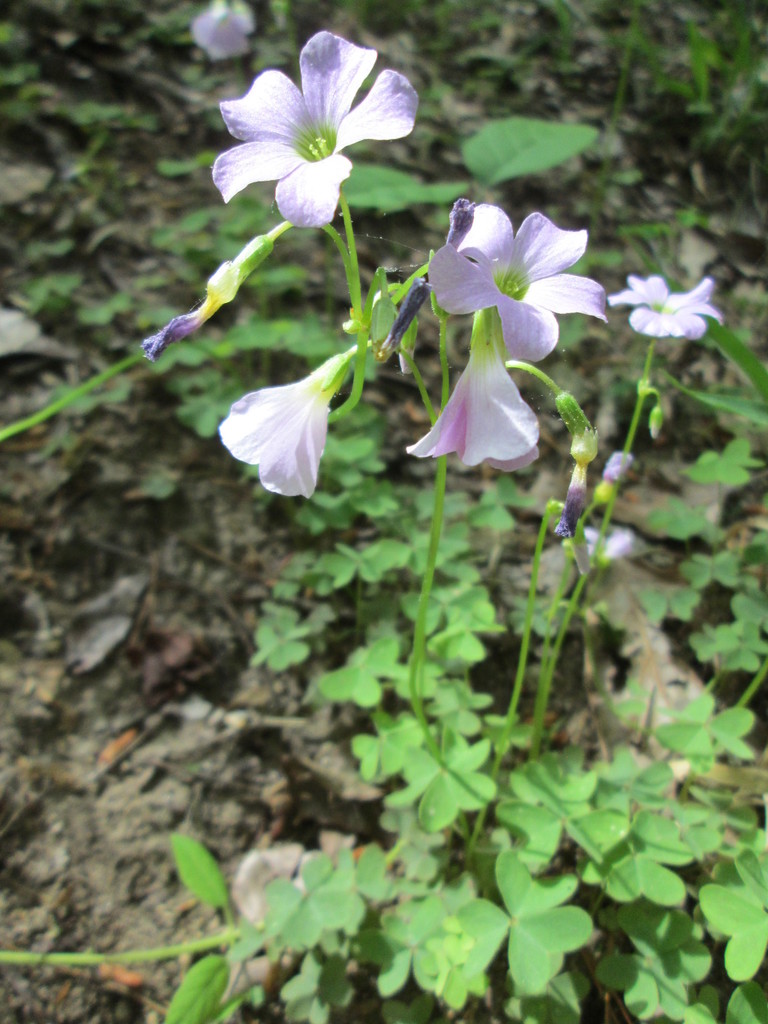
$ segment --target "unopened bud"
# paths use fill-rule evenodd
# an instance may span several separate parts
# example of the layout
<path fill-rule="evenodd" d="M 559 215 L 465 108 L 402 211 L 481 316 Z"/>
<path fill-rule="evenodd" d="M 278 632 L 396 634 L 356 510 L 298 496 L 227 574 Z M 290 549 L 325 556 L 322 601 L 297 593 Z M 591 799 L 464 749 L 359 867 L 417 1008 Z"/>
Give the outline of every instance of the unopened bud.
<path fill-rule="evenodd" d="M 585 509 L 587 489 L 586 484 L 586 464 L 577 463 L 573 472 L 560 520 L 555 530 L 556 535 L 565 538 L 571 538 L 575 536 L 578 522 Z"/>
<path fill-rule="evenodd" d="M 379 361 L 384 361 L 399 347 L 404 335 L 414 320 L 419 310 L 432 290 L 431 286 L 422 278 L 415 278 L 401 306 L 397 316 L 387 336 L 381 344 L 374 352 L 375 358 Z"/>
<path fill-rule="evenodd" d="M 661 406 L 657 403 L 652 410 L 649 417 L 649 429 L 651 437 L 655 440 L 659 436 L 663 423 L 664 418 Z"/>
<path fill-rule="evenodd" d="M 468 233 L 472 226 L 474 218 L 475 204 L 466 198 L 459 198 L 454 204 L 449 217 L 450 228 L 445 243 L 457 249 Z"/>
<path fill-rule="evenodd" d="M 558 412 L 571 435 L 575 437 L 591 430 L 591 424 L 573 395 L 568 392 L 562 391 L 557 396 L 555 402 Z"/>

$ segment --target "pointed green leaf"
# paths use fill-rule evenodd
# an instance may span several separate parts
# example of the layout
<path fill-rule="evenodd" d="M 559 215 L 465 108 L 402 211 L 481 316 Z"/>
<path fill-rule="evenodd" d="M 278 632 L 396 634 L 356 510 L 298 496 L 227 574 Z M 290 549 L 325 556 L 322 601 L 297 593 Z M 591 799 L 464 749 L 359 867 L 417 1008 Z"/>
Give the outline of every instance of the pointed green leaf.
<path fill-rule="evenodd" d="M 201 901 L 218 909 L 226 907 L 229 900 L 227 884 L 214 858 L 204 845 L 190 837 L 174 832 L 171 836 L 171 843 L 178 873 L 184 885 Z"/>
<path fill-rule="evenodd" d="M 221 1006 L 221 1001 L 229 981 L 229 967 L 225 958 L 217 955 L 209 955 L 194 964 L 186 974 L 182 983 L 171 1000 L 165 1020 L 165 1024 L 209 1024 L 217 1014 Z"/>

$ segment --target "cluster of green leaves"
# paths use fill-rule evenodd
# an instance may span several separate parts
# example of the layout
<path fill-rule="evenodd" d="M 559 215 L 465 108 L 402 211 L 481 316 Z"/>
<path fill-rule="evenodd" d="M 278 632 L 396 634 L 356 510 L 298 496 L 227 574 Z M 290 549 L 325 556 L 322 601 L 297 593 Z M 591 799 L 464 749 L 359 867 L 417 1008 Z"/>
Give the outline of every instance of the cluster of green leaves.
<path fill-rule="evenodd" d="M 670 592 L 645 590 L 640 596 L 650 620 L 658 623 L 668 616 L 687 623 L 693 621 L 702 602 L 718 602 L 722 609 L 729 609 L 732 617 L 728 620 L 722 612 L 716 613 L 726 620 L 715 624 L 709 622 L 691 634 L 690 642 L 700 663 L 714 663 L 717 675 L 740 671 L 755 673 L 768 653 L 768 599 L 765 592 L 766 568 L 768 564 L 768 531 L 761 528 L 752 531 L 747 544 L 735 539 L 726 530 L 710 521 L 704 507 L 693 508 L 674 498 L 667 506 L 651 514 L 650 525 L 674 539 L 688 543 L 689 553 L 679 568 L 686 583 Z M 685 473 L 696 483 L 733 487 L 748 484 L 754 471 L 764 464 L 751 455 L 749 443 L 746 438 L 736 438 L 721 452 L 705 451 Z"/>
<path fill-rule="evenodd" d="M 166 1019 L 200 1024 L 223 1019 L 246 999 L 253 1005 L 266 998 L 264 991 L 248 985 L 222 1002 L 229 971 L 258 952 L 293 966 L 280 992 L 288 1020 L 326 1024 L 335 1008 L 351 1005 L 359 982 L 350 962 L 374 972 L 386 1022 L 439 1021 L 441 1007 L 458 1013 L 473 1000 L 490 999 L 510 1020 L 578 1022 L 586 995 L 596 983 L 606 998 L 621 999 L 636 1019 L 709 1024 L 723 1020 L 717 989 L 705 983 L 713 968 L 712 946 L 727 937 L 723 967 L 735 984 L 725 1010 L 725 1024 L 757 1024 L 768 1019 L 768 1000 L 751 980 L 760 967 L 768 940 L 768 862 L 762 829 L 750 808 L 736 808 L 718 791 L 693 785 L 684 803 L 675 799 L 673 770 L 661 761 L 643 767 L 627 747 L 618 750 L 613 761 L 585 769 L 581 752 L 571 749 L 513 769 L 493 787 L 484 768 L 492 748 L 487 738 L 472 744 L 445 728 L 442 763 L 423 748 L 418 728 L 382 716 L 381 746 L 365 750 L 368 777 L 381 779 L 393 771 L 404 773 L 409 786 L 390 796 L 380 824 L 395 840 L 388 853 L 374 843 L 354 853 L 344 849 L 334 861 L 322 853 L 304 858 L 298 879 L 276 879 L 266 886 L 267 913 L 263 921 L 240 924 L 240 938 L 227 956 L 208 956 L 188 972 Z M 226 888 L 209 853 L 188 838 L 175 835 L 173 843 L 180 877 L 198 898 L 219 909 L 228 908 Z M 461 866 L 445 846 L 446 826 L 490 802 L 496 821 L 469 864 Z M 588 949 L 593 981 L 581 970 L 574 954 Z"/>

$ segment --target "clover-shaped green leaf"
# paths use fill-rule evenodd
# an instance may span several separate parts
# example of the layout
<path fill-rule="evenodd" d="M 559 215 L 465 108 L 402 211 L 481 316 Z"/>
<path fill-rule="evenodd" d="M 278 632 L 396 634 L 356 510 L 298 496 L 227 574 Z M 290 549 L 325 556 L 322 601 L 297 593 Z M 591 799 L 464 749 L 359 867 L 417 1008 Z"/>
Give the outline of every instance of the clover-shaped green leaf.
<path fill-rule="evenodd" d="M 511 921 L 508 948 L 509 971 L 515 983 L 515 991 L 519 994 L 535 994 L 543 991 L 549 980 L 558 973 L 562 965 L 564 953 L 577 949 L 586 943 L 592 931 L 592 919 L 582 908 L 560 906 L 574 893 L 577 883 L 575 876 L 564 876 L 554 879 L 534 880 L 515 852 L 505 850 L 496 860 L 496 880 Z"/>
<path fill-rule="evenodd" d="M 748 982 L 739 986 L 730 998 L 726 1012 L 726 1024 L 768 1024 L 768 1002 L 761 986 L 753 982 Z"/>
<path fill-rule="evenodd" d="M 428 831 L 438 831 L 450 825 L 462 810 L 480 810 L 495 794 L 495 785 L 488 775 L 478 770 L 488 758 L 491 744 L 486 738 L 470 746 L 463 737 L 448 733 L 444 763 L 437 762 L 430 751 L 415 749 L 404 767 L 403 773 L 408 784 L 404 789 L 389 796 L 386 804 L 395 807 L 406 806 L 419 796 L 419 820 Z"/>
<path fill-rule="evenodd" d="M 351 935 L 356 932 L 365 913 L 365 905 L 357 890 L 354 864 L 350 851 L 341 851 L 336 868 L 326 855 L 321 854 L 306 861 L 300 874 L 306 891 L 302 893 L 295 885 L 284 879 L 276 879 L 267 886 L 266 895 L 269 908 L 265 921 L 266 937 L 278 939 L 281 947 L 298 950 L 309 949 L 317 945 L 325 931 L 339 930 Z"/>
<path fill-rule="evenodd" d="M 673 1020 L 683 1020 L 688 1006 L 688 986 L 706 976 L 710 968 L 710 957 L 705 946 L 694 937 L 693 921 L 681 911 L 664 909 L 644 901 L 620 907 L 617 916 L 618 922 L 637 948 L 637 954 L 611 954 L 599 963 L 597 971 L 598 979 L 609 987 L 625 991 L 624 999 L 628 1010 L 642 1020 L 663 1014 Z"/>
<path fill-rule="evenodd" d="M 745 981 L 752 977 L 761 965 L 768 943 L 768 915 L 764 909 L 768 904 L 768 885 L 763 864 L 750 850 L 739 854 L 734 864 L 735 872 L 720 871 L 717 875 L 718 881 L 726 884 L 712 884 L 703 886 L 699 895 L 701 908 L 711 931 L 731 936 L 725 950 L 725 968 L 734 981 Z"/>
<path fill-rule="evenodd" d="M 581 1002 L 589 991 L 590 984 L 586 977 L 578 971 L 561 973 L 549 982 L 544 993 L 532 996 L 514 997 L 506 1004 L 507 1015 L 513 1020 L 519 1020 L 526 1024 L 578 1024 L 581 1019 Z"/>
<path fill-rule="evenodd" d="M 386 636 L 380 638 L 368 647 L 358 648 L 349 659 L 346 667 L 324 674 L 318 683 L 321 694 L 330 700 L 341 701 L 352 700 L 360 707 L 372 707 L 380 702 L 382 690 L 381 681 L 401 676 L 406 672 L 404 665 L 398 664 L 399 652 L 399 645 L 396 637 Z"/>

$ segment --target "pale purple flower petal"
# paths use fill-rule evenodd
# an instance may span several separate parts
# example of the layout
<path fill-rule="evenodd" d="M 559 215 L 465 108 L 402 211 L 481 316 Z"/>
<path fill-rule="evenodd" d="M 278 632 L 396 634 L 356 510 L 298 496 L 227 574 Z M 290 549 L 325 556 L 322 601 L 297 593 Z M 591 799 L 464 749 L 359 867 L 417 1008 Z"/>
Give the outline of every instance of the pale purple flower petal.
<path fill-rule="evenodd" d="M 235 2 L 231 6 L 222 0 L 214 0 L 209 9 L 196 17 L 192 22 L 191 29 L 194 40 L 212 60 L 224 59 L 246 53 L 249 47 L 247 36 L 254 31 L 255 25 L 252 13 L 244 4 Z"/>
<path fill-rule="evenodd" d="M 582 256 L 586 245 L 587 231 L 563 231 L 539 213 L 526 217 L 516 237 L 509 219 L 498 207 L 482 204 L 475 208 L 472 226 L 456 249 L 451 245 L 443 246 L 431 260 L 429 275 L 438 304 L 449 313 L 463 313 L 496 307 L 502 322 L 504 341 L 512 358 L 541 359 L 556 347 L 559 331 L 554 313 L 581 312 L 604 319 L 605 296 L 602 287 L 591 279 L 560 273 Z"/>
<path fill-rule="evenodd" d="M 319 126 L 330 126 L 337 128 L 349 110 L 356 94 L 373 68 L 377 58 L 377 51 L 359 47 L 327 31 L 322 31 L 313 36 L 303 48 L 300 57 L 302 89 L 311 120 Z"/>
<path fill-rule="evenodd" d="M 591 279 L 576 275 L 559 274 L 545 279 L 536 280 L 531 283 L 525 295 L 526 302 L 543 308 L 557 314 L 562 314 L 578 312 L 594 316 L 605 321 L 605 293 L 603 287 Z"/>
<path fill-rule="evenodd" d="M 670 293 L 665 280 L 657 274 L 645 279 L 630 275 L 627 280 L 630 287 L 609 297 L 608 301 L 611 306 L 622 305 L 631 305 L 635 307 L 629 317 L 630 324 L 637 332 L 654 337 L 679 337 L 694 340 L 701 338 L 706 332 L 708 324 L 704 317 L 710 317 L 722 323 L 722 313 L 709 302 L 715 283 L 711 278 L 705 278 L 688 293 Z"/>
<path fill-rule="evenodd" d="M 502 296 L 497 307 L 501 318 L 504 337 L 508 353 L 512 358 L 539 361 L 548 355 L 556 346 L 560 334 L 555 316 L 547 310 Z"/>
<path fill-rule="evenodd" d="M 240 145 L 226 151 L 218 156 L 213 166 L 213 180 L 227 202 L 249 184 L 259 181 L 282 179 L 303 163 L 294 151 L 283 143 L 272 140 L 261 140 Z"/>
<path fill-rule="evenodd" d="M 626 475 L 634 461 L 634 456 L 630 453 L 625 453 L 621 451 L 614 451 L 607 461 L 602 474 L 602 479 L 610 483 L 616 483 Z"/>
<path fill-rule="evenodd" d="M 258 76 L 247 93 L 239 99 L 223 101 L 220 105 L 222 116 L 229 131 L 234 137 L 246 141 L 256 141 L 274 138 L 293 146 L 299 125 L 309 122 L 309 113 L 302 93 L 288 77 L 280 71 L 268 70 Z"/>
<path fill-rule="evenodd" d="M 239 100 L 227 101 L 220 106 L 228 129 L 246 144 L 222 154 L 214 164 L 214 181 L 226 201 L 251 182 L 277 179 L 276 200 L 282 216 L 298 226 L 319 227 L 332 221 L 338 201 L 340 184 L 350 175 L 351 163 L 338 155 L 344 147 L 360 140 L 399 138 L 411 132 L 419 99 L 405 77 L 387 70 L 380 75 L 366 99 L 350 113 L 353 98 L 376 62 L 376 51 L 356 46 L 326 31 L 314 35 L 303 48 L 300 59 L 303 94 L 279 71 L 267 71 L 258 76 L 248 93 Z"/>
<path fill-rule="evenodd" d="M 500 298 L 501 294 L 493 279 L 492 263 L 481 252 L 479 260 L 468 259 L 451 245 L 446 245 L 436 252 L 430 264 L 429 271 L 430 282 L 434 287 L 437 300 L 441 307 L 450 313 L 461 314 L 495 306 Z"/>
<path fill-rule="evenodd" d="M 345 156 L 335 155 L 316 163 L 302 163 L 288 175 L 279 181 L 276 190 L 276 200 L 281 213 L 285 219 L 304 227 L 321 227 L 332 220 L 338 201 L 340 184 L 351 174 L 352 164 Z"/>
<path fill-rule="evenodd" d="M 514 233 L 512 224 L 506 213 L 498 207 L 488 204 L 478 204 L 475 208 L 472 226 L 459 246 L 460 251 L 471 249 L 478 249 L 492 262 L 497 262 L 504 268 L 511 263 L 514 250 Z"/>
<path fill-rule="evenodd" d="M 559 229 L 546 217 L 540 213 L 533 213 L 526 218 L 521 225 L 515 238 L 512 262 L 524 268 L 529 283 L 558 274 L 574 264 L 585 253 L 588 234 L 586 230 L 572 231 Z"/>
<path fill-rule="evenodd" d="M 413 127 L 418 101 L 417 95 L 406 78 L 397 72 L 385 70 L 377 78 L 365 99 L 340 122 L 336 145 L 338 151 L 362 140 L 394 140 L 408 135 Z"/>
<path fill-rule="evenodd" d="M 634 549 L 636 537 L 633 531 L 627 528 L 618 528 L 610 533 L 605 540 L 602 555 L 606 560 L 610 561 L 629 556 Z M 590 557 L 594 555 L 600 531 L 593 527 L 584 527 L 584 533 Z"/>
<path fill-rule="evenodd" d="M 319 388 L 317 381 L 310 377 L 300 382 L 280 387 L 269 388 L 247 394 L 232 405 L 229 416 L 220 425 L 220 436 L 225 445 L 236 458 L 249 464 L 259 466 L 260 481 L 266 489 L 287 496 L 302 495 L 309 498 L 315 489 L 320 459 L 325 445 L 330 395 Z"/>
<path fill-rule="evenodd" d="M 516 386 L 505 369 L 500 353 L 493 344 L 482 343 L 471 348 L 469 361 L 444 409 L 432 429 L 418 442 L 406 450 L 417 457 L 435 457 L 455 452 L 466 465 L 473 466 L 485 461 L 508 468 L 517 468 L 536 458 L 539 429 L 536 416 L 522 399 Z"/>

